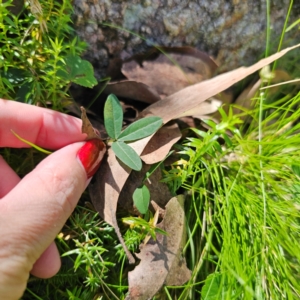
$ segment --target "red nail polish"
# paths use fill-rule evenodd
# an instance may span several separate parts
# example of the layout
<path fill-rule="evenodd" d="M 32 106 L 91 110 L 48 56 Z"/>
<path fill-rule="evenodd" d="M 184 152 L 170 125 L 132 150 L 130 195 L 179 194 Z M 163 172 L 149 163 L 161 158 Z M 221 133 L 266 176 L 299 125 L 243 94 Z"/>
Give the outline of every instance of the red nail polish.
<path fill-rule="evenodd" d="M 86 141 L 84 145 L 79 150 L 77 154 L 77 156 L 81 162 L 83 166 L 86 171 L 88 179 L 92 177 L 100 166 L 102 159 L 106 151 L 106 147 L 103 141 L 99 139 L 92 139 L 87 141 Z"/>

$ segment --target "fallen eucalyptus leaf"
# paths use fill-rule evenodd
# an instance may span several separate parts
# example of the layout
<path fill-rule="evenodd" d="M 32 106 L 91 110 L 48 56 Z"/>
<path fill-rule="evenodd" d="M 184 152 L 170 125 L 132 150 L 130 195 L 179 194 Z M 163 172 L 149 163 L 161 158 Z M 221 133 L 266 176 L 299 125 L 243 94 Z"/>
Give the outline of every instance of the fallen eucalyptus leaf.
<path fill-rule="evenodd" d="M 176 123 L 168 125 L 170 124 L 165 125 L 156 132 L 150 141 L 146 146 L 142 153 L 141 158 L 146 164 L 153 164 L 158 162 L 164 159 L 169 152 L 172 147 L 181 137 L 181 133 Z"/>
<path fill-rule="evenodd" d="M 288 52 L 300 46 L 300 44 L 287 48 L 281 51 L 261 60 L 253 65 L 248 67 L 241 67 L 232 71 L 225 73 L 185 88 L 169 96 L 162 100 L 151 105 L 143 111 L 143 115 L 153 115 L 161 117 L 165 123 L 182 115 L 186 112 L 196 107 L 201 103 L 210 98 L 223 91 L 244 78 L 260 69 L 278 59 Z"/>
<path fill-rule="evenodd" d="M 180 195 L 171 199 L 166 206 L 164 220 L 157 226 L 167 233 L 166 235 L 157 234 L 155 242 L 152 238 L 146 245 L 140 246 L 141 251 L 135 255 L 141 260 L 138 266 L 128 274 L 129 286 L 129 296 L 125 299 L 130 300 L 142 300 L 151 299 L 160 289 L 165 283 L 172 284 L 181 285 L 190 279 L 191 273 L 186 266 L 185 261 L 181 254 L 185 241 L 186 230 L 185 229 L 185 218 L 183 205 L 184 199 L 184 195 Z"/>
<path fill-rule="evenodd" d="M 144 55 L 138 55 L 133 57 L 122 65 L 122 72 L 128 79 L 142 82 L 156 91 L 162 98 L 180 90 L 185 87 L 200 81 L 210 78 L 216 70 L 217 66 L 207 54 L 191 47 L 160 47 L 160 53 L 156 49 L 152 49 Z"/>
<path fill-rule="evenodd" d="M 107 152 L 107 159 L 105 162 L 103 161 L 99 169 L 94 176 L 89 186 L 89 193 L 91 197 L 92 202 L 95 208 L 106 222 L 112 226 L 113 226 L 131 264 L 135 263 L 135 259 L 129 251 L 123 239 L 121 234 L 117 223 L 116 214 L 117 200 L 125 181 L 119 180 L 111 173 L 116 169 L 112 166 L 118 166 L 120 179 L 127 178 L 130 173 L 131 169 L 125 165 L 121 166 L 117 160 L 114 153 L 110 147 Z M 118 195 L 116 196 L 109 201 L 109 195 Z"/>
<path fill-rule="evenodd" d="M 100 167 L 94 176 L 92 181 L 89 186 L 89 191 L 91 198 L 93 204 L 95 208 L 107 223 L 113 226 L 117 224 L 115 215 L 119 196 L 122 189 L 131 171 L 131 169 L 125 165 L 120 164 L 111 148 L 109 148 L 107 152 L 107 160 L 102 162 Z M 140 140 L 134 142 L 130 144 L 132 148 L 134 148 L 137 153 L 140 154 L 144 148 L 144 143 L 150 140 L 151 137 L 147 137 L 147 138 Z"/>
<path fill-rule="evenodd" d="M 187 116 L 191 116 L 196 117 L 198 118 L 206 115 L 211 114 L 217 111 L 220 106 L 221 108 L 222 102 L 214 98 L 210 98 L 194 108 L 184 112 L 183 114 L 179 116 L 179 118 Z"/>

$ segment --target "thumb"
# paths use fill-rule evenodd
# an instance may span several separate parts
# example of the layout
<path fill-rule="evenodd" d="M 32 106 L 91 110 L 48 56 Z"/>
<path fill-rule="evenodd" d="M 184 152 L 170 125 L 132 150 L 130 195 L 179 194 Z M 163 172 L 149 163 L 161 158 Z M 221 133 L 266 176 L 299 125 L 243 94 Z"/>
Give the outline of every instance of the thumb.
<path fill-rule="evenodd" d="M 76 143 L 65 147 L 52 154 L 42 161 L 32 172 L 27 175 L 4 197 L 0 201 L 0 226 L 1 230 L 0 249 L 0 299 L 17 299 L 22 296 L 32 266 L 54 239 L 74 209 L 91 176 L 95 173 L 99 166 L 105 152 L 105 144 L 100 140 L 95 139 L 82 143 Z"/>

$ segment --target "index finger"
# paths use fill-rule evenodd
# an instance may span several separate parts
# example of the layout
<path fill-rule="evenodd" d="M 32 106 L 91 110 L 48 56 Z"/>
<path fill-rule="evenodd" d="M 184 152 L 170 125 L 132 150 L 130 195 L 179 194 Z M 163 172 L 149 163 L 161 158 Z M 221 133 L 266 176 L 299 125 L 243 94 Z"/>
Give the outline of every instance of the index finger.
<path fill-rule="evenodd" d="M 41 147 L 44 147 L 50 149 L 58 149 L 72 143 L 85 140 L 86 135 L 81 133 L 81 128 L 82 122 L 80 119 L 64 114 L 48 109 L 8 100 L 0 99 L 0 147 L 15 147 L 13 148 L 30 147 L 12 134 L 12 130 L 24 139 Z"/>

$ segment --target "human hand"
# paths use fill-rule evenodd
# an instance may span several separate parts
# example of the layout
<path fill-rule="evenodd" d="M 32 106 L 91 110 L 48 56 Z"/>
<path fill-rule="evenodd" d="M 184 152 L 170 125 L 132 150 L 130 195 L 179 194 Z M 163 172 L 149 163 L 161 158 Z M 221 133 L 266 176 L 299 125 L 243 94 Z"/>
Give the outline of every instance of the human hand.
<path fill-rule="evenodd" d="M 99 166 L 105 152 L 105 144 L 100 140 L 92 140 L 84 143 L 85 135 L 81 133 L 81 120 L 73 117 L 46 109 L 10 101 L 0 99 L 0 147 L 10 147 L 19 148 L 28 146 L 13 135 L 12 130 L 25 139 L 41 147 L 49 149 L 60 149 L 47 157 L 31 172 L 21 180 L 0 155 L 0 299 L 11 300 L 19 299 L 23 294 L 30 273 L 41 278 L 48 278 L 56 274 L 60 267 L 60 257 L 54 241 L 56 236 L 74 209 L 91 176 L 95 173 Z"/>

